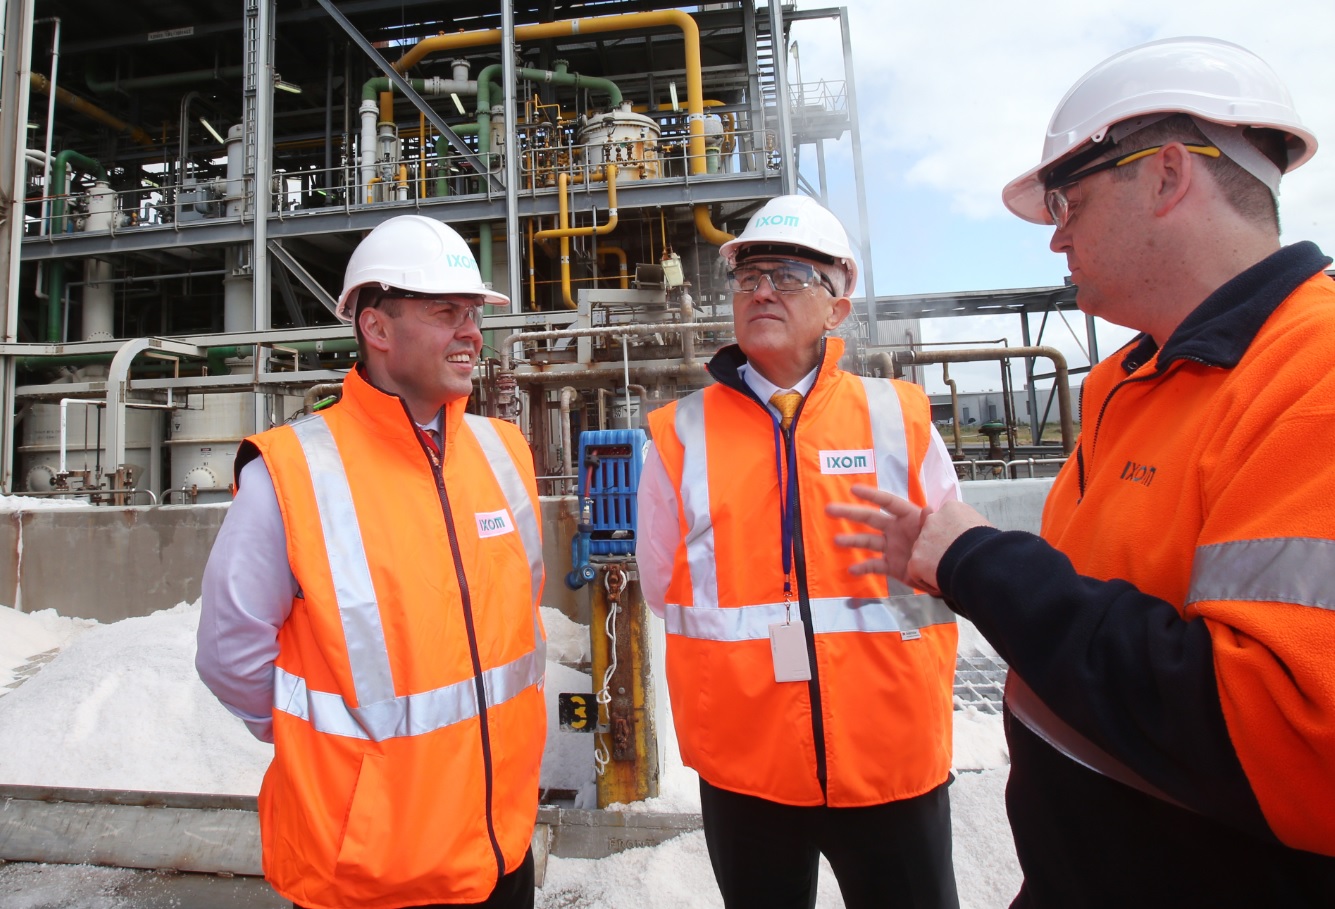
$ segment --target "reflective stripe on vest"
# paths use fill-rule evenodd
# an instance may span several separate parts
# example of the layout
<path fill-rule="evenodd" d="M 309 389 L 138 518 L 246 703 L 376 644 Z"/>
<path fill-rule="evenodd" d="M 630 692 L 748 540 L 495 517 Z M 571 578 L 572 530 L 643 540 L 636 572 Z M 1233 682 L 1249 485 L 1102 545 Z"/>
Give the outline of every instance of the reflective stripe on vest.
<path fill-rule="evenodd" d="M 932 625 L 953 623 L 956 619 L 943 600 L 925 595 L 909 595 L 879 599 L 857 598 L 814 598 L 810 600 L 814 634 L 853 632 L 876 633 L 913 631 Z M 771 625 L 784 622 L 788 611 L 786 604 L 780 602 L 732 608 L 712 609 L 689 608 L 676 604 L 665 604 L 664 616 L 667 633 L 695 639 L 729 642 L 766 639 Z"/>
<path fill-rule="evenodd" d="M 1235 541 L 1201 546 L 1195 549 L 1187 604 L 1205 601 L 1249 601 L 1280 602 L 1335 610 L 1335 541 L 1317 538 L 1273 538 Z"/>
<path fill-rule="evenodd" d="M 708 447 L 705 428 L 704 392 L 698 392 L 678 401 L 673 426 L 684 451 L 680 495 L 686 522 L 685 547 L 691 578 L 693 607 L 718 607 L 718 583 L 708 477 Z M 902 406 L 892 383 L 882 379 L 860 377 L 867 396 L 877 488 L 907 498 L 909 461 Z M 893 596 L 881 606 L 850 607 L 846 599 L 812 600 L 833 605 L 824 628 L 818 627 L 813 631 L 901 631 L 954 621 L 953 614 L 938 600 L 933 604 L 918 604 L 933 598 L 912 595 L 907 587 L 895 583 L 890 592 L 906 596 Z M 746 640 L 757 626 L 768 636 L 768 621 L 735 617 L 698 627 L 717 630 L 721 637 L 708 632 L 698 636 L 685 629 L 674 633 L 714 640 Z M 774 603 L 740 608 L 756 610 L 757 617 L 777 607 Z M 666 604 L 667 611 L 682 610 L 680 605 Z M 680 627 L 686 629 L 698 626 L 683 621 Z M 782 604 L 777 604 L 781 621 L 785 612 Z M 874 599 L 855 602 L 875 604 Z"/>
<path fill-rule="evenodd" d="M 514 519 L 528 559 L 532 579 L 531 590 L 536 609 L 544 571 L 538 520 L 522 479 L 513 466 L 513 459 L 491 420 L 478 415 L 464 414 L 464 422 L 473 432 L 492 467 Z"/>
<path fill-rule="evenodd" d="M 339 694 L 308 691 L 304 679 L 276 668 L 275 703 L 277 709 L 308 722 L 321 733 L 380 741 L 392 738 L 421 735 L 476 717 L 479 711 L 475 684 L 471 677 L 437 689 L 356 708 L 349 707 Z M 542 682 L 546 663 L 539 648 L 509 663 L 483 672 L 488 705 L 495 706 Z"/>
<path fill-rule="evenodd" d="M 394 694 L 392 671 L 378 604 L 345 469 L 327 421 L 317 415 L 292 424 L 309 468 L 358 706 L 351 708 L 339 694 L 308 690 L 305 680 L 277 668 L 275 672 L 274 708 L 309 722 L 320 732 L 381 741 L 389 738 L 423 734 L 479 715 L 474 679 L 470 678 L 433 690 L 399 697 Z M 545 645 L 539 623 L 537 594 L 541 579 L 540 531 L 524 484 L 493 426 L 486 427 L 499 453 L 478 435 L 515 521 L 532 572 L 534 650 L 510 662 L 483 672 L 487 705 L 500 704 L 543 682 L 545 667 Z"/>
<path fill-rule="evenodd" d="M 679 401 L 674 418 L 674 429 L 683 446 L 683 466 L 680 493 L 686 521 L 685 540 L 687 561 L 690 569 L 694 604 L 717 605 L 718 598 L 714 535 L 711 514 L 706 441 L 704 430 L 704 393 L 698 392 Z"/>

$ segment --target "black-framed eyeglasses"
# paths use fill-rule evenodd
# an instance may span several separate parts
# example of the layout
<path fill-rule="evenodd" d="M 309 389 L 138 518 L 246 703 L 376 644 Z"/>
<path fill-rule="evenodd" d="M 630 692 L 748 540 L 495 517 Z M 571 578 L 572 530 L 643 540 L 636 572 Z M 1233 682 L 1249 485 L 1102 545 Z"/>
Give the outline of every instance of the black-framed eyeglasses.
<path fill-rule="evenodd" d="M 1057 230 L 1064 229 L 1069 221 L 1071 206 L 1066 190 L 1095 173 L 1116 168 L 1150 157 L 1162 149 L 1164 145 L 1157 145 L 1132 152 L 1122 157 L 1106 160 L 1066 177 L 1054 185 L 1047 187 L 1044 194 L 1044 204 Z M 1215 158 L 1220 157 L 1221 151 L 1214 146 L 1184 145 L 1188 152 Z"/>
<path fill-rule="evenodd" d="M 752 294 L 758 290 L 763 279 L 768 279 L 775 291 L 782 294 L 793 294 L 821 284 L 833 295 L 837 295 L 831 281 L 820 270 L 810 263 L 792 261 L 766 262 L 766 267 L 749 263 L 737 267 L 728 273 L 728 285 L 730 290 L 736 293 Z"/>

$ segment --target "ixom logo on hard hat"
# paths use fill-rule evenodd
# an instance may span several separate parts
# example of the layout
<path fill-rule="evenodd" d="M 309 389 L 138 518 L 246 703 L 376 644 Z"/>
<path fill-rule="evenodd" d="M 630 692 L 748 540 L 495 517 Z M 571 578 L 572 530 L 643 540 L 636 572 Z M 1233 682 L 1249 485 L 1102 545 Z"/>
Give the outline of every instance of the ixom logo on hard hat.
<path fill-rule="evenodd" d="M 776 227 L 798 227 L 800 224 L 800 218 L 793 215 L 778 215 L 776 214 L 759 217 L 756 222 L 755 227 L 762 227 L 772 226 Z"/>
<path fill-rule="evenodd" d="M 457 254 L 446 254 L 444 257 L 446 267 L 451 268 L 457 268 L 473 270 L 477 268 L 476 263 L 471 255 Z"/>

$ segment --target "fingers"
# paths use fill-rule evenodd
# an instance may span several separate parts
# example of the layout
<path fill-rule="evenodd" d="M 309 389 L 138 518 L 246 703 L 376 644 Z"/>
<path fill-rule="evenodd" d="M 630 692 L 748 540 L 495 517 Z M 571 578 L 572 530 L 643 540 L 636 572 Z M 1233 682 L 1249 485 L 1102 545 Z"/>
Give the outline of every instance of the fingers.
<path fill-rule="evenodd" d="M 883 535 L 878 533 L 846 533 L 844 534 L 836 534 L 833 539 L 836 545 L 846 548 L 861 549 L 880 551 L 884 548 L 885 540 Z"/>
<path fill-rule="evenodd" d="M 855 483 L 850 490 L 859 498 L 872 503 L 887 514 L 899 518 L 915 516 L 921 509 L 908 500 L 901 497 L 874 487 Z"/>

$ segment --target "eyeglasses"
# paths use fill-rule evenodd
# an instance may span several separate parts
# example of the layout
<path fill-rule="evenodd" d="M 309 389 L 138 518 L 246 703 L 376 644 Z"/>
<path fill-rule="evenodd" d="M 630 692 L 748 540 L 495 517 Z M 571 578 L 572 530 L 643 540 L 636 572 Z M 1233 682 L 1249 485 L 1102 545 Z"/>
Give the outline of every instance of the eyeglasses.
<path fill-rule="evenodd" d="M 829 278 L 813 265 L 801 262 L 783 262 L 769 268 L 762 268 L 750 264 L 737 267 L 728 274 L 728 286 L 732 292 L 750 294 L 758 290 L 762 280 L 767 278 L 775 291 L 782 294 L 794 294 L 819 284 L 824 286 L 832 295 L 837 295 Z"/>
<path fill-rule="evenodd" d="M 393 299 L 413 304 L 413 311 L 420 321 L 444 329 L 457 329 L 470 320 L 475 326 L 480 326 L 482 321 L 481 300 L 465 297 L 444 297 L 392 289 L 381 296 L 381 301 Z"/>
<path fill-rule="evenodd" d="M 1071 207 L 1066 191 L 1080 181 L 1096 173 L 1129 164 L 1151 156 L 1161 150 L 1164 146 L 1160 145 L 1139 150 L 1118 158 L 1106 160 L 1069 176 L 1053 186 L 1047 188 L 1044 194 L 1044 204 L 1056 228 L 1061 231 L 1069 222 Z M 1186 150 L 1191 153 L 1217 158 L 1221 155 L 1220 149 L 1212 146 L 1185 145 Z"/>

